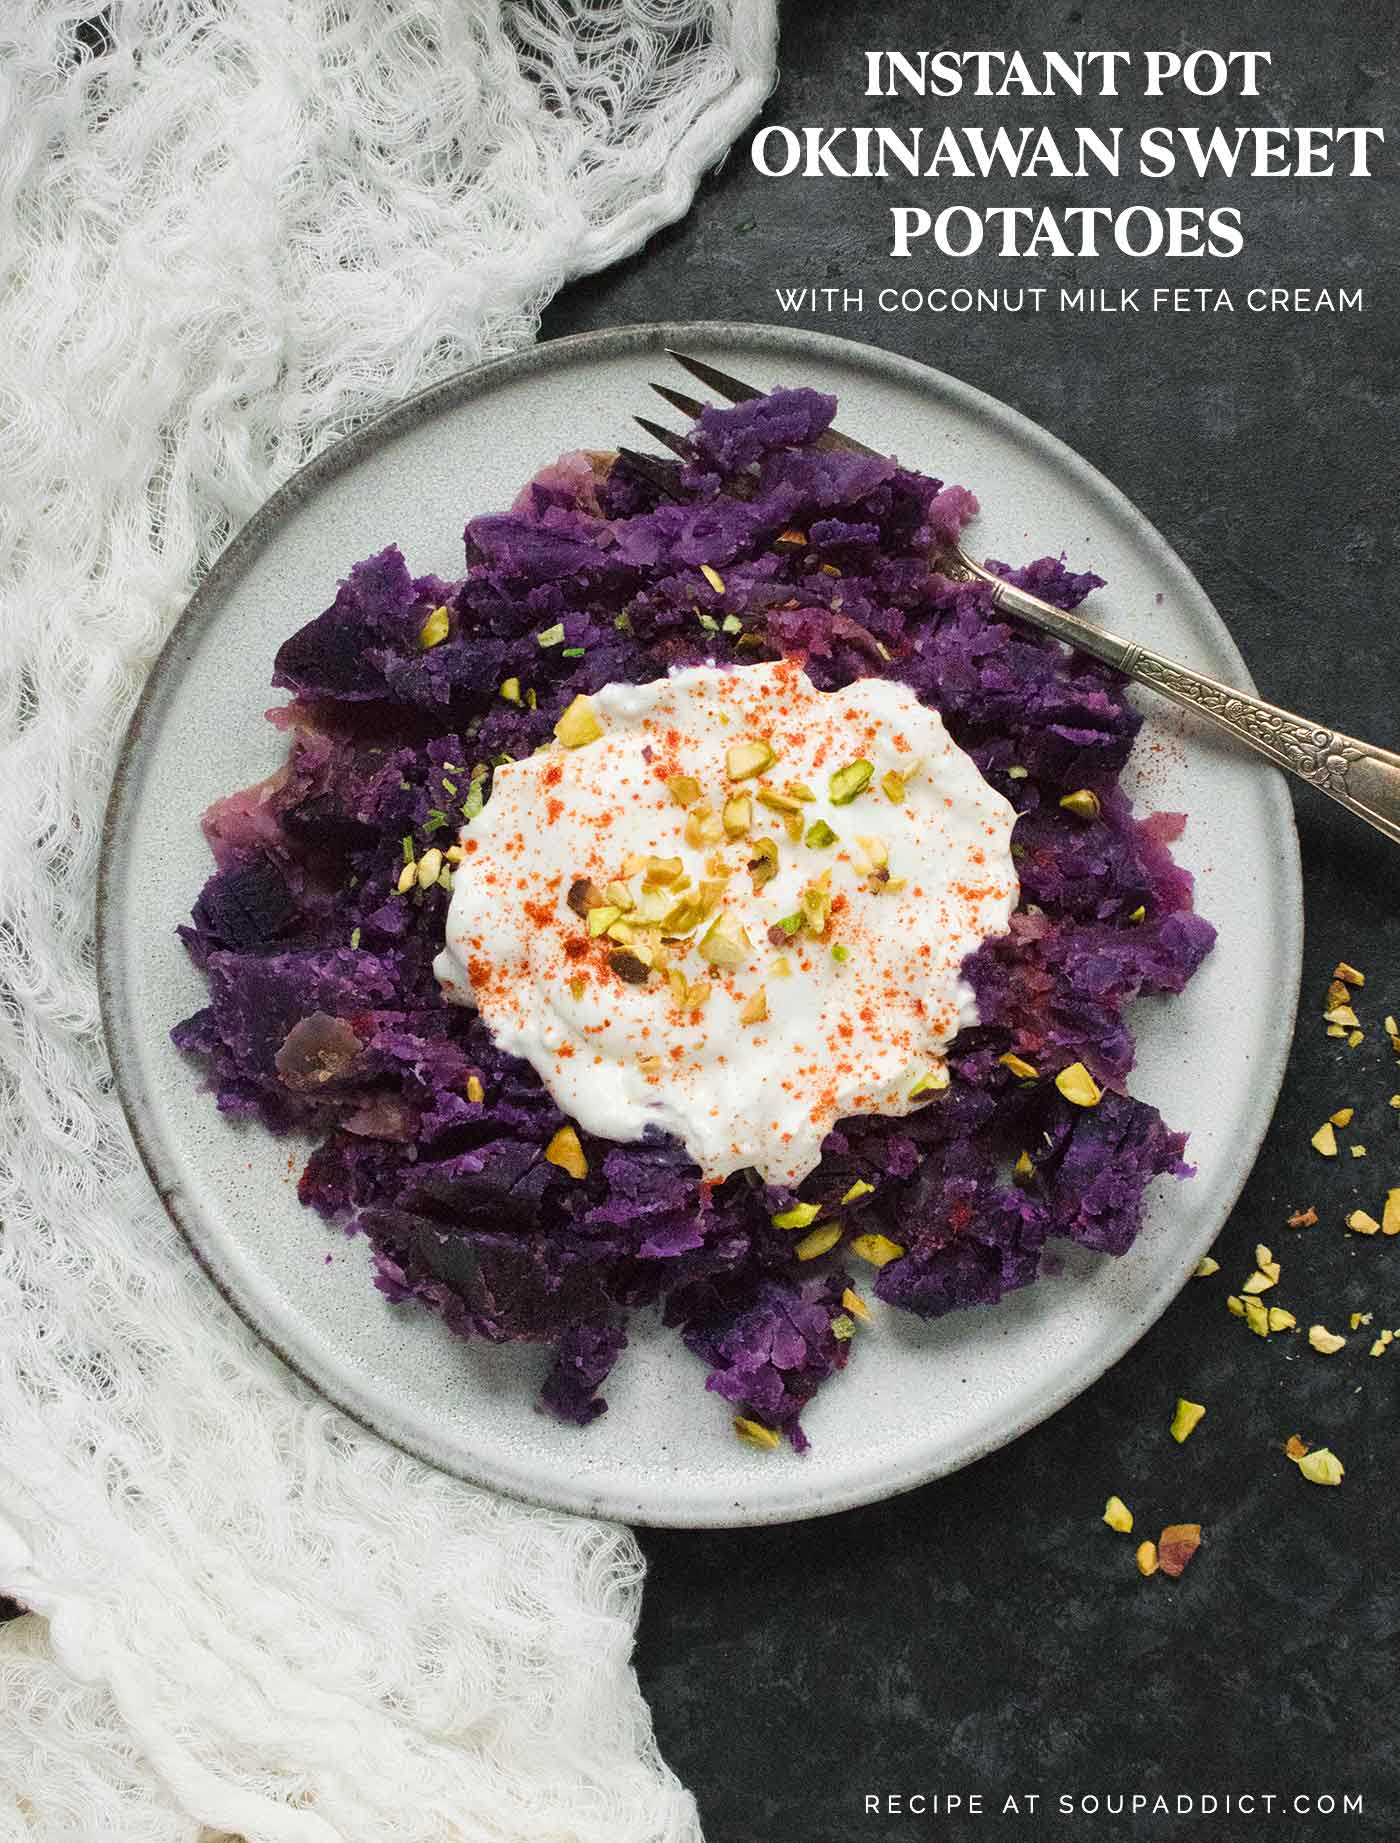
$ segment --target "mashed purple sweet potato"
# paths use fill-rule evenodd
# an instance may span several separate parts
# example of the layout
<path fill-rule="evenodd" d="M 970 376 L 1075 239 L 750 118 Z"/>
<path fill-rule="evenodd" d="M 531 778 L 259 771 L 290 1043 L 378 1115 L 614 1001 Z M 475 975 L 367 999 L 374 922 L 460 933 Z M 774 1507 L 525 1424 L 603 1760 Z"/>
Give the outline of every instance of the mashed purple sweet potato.
<path fill-rule="evenodd" d="M 583 1424 L 604 1410 L 599 1388 L 625 1345 L 628 1313 L 654 1305 L 709 1368 L 709 1385 L 740 1412 L 806 1446 L 799 1413 L 854 1347 L 842 1247 L 806 1266 L 771 1217 L 799 1200 L 904 1250 L 875 1273 L 876 1295 L 928 1319 L 1032 1282 L 1052 1236 L 1118 1255 L 1133 1243 L 1150 1179 L 1185 1172 L 1184 1139 L 1123 1087 L 1134 1059 L 1125 1006 L 1141 992 L 1180 992 L 1214 941 L 1167 846 L 1171 819 L 1137 820 L 1117 782 L 1140 721 L 1113 670 L 993 614 L 985 589 L 928 572 L 929 544 L 953 536 L 977 507 L 970 494 L 897 465 L 820 446 L 835 400 L 799 389 L 700 417 L 688 466 L 659 462 L 653 475 L 582 453 L 548 466 L 505 514 L 470 521 L 463 580 L 414 579 L 394 546 L 352 568 L 333 604 L 282 645 L 272 679 L 295 699 L 271 715 L 291 733 L 288 764 L 267 782 L 216 803 L 203 822 L 217 863 L 181 933 L 209 983 L 209 1005 L 176 1027 L 174 1041 L 205 1059 L 219 1108 L 277 1131 L 307 1123 L 324 1134 L 299 1180 L 302 1201 L 367 1237 L 382 1293 L 430 1306 L 461 1336 L 540 1341 L 553 1353 L 541 1400 L 554 1415 Z M 1022 899 L 1009 931 L 967 961 L 982 1021 L 950 1047 L 951 1085 L 910 1117 L 848 1119 L 826 1139 L 821 1166 L 794 1192 L 763 1187 L 747 1173 L 707 1185 L 678 1142 L 657 1134 L 633 1145 L 583 1139 L 589 1172 L 579 1181 L 544 1157 L 564 1118 L 530 1067 L 498 1050 L 475 1012 L 443 1003 L 432 969 L 450 896 L 442 886 L 395 892 L 402 856 L 449 844 L 490 793 L 492 766 L 535 749 L 576 694 L 708 662 L 744 664 L 797 653 L 820 688 L 885 673 L 912 686 L 1020 814 L 1013 841 Z M 1045 558 L 1007 576 L 1068 609 L 1099 583 Z M 1081 1061 L 1105 1090 L 1097 1107 L 1070 1106 L 1052 1076 Z M 1096 818 L 1064 810 L 1059 797 L 1083 788 L 1099 797 Z M 445 608 L 447 635 L 425 646 L 424 622 Z M 1019 1078 L 998 1059 L 1010 1051 L 1038 1072 Z M 855 1179 L 871 1188 L 843 1206 Z"/>

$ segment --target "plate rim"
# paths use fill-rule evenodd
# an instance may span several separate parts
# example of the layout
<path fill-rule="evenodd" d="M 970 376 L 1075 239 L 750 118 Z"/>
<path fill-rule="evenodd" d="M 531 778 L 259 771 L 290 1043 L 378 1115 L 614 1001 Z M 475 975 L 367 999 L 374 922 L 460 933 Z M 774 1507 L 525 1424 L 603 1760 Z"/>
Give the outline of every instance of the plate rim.
<path fill-rule="evenodd" d="M 885 1500 L 955 1473 L 1022 1437 L 1094 1385 L 1159 1320 L 1190 1278 L 1190 1265 L 1122 1329 L 1008 1423 L 958 1446 L 953 1456 L 871 1484 L 821 1493 L 795 1507 L 774 1510 L 725 1498 L 708 1514 L 667 1515 L 664 1508 L 627 1501 L 612 1486 L 596 1491 L 567 1482 L 548 1495 L 536 1495 L 459 1461 L 456 1455 L 397 1426 L 392 1432 L 288 1351 L 240 1298 L 166 1167 L 160 1125 L 141 1098 L 134 1056 L 123 1048 L 123 984 L 114 942 L 113 913 L 123 818 L 130 808 L 143 745 L 176 685 L 183 646 L 217 616 L 220 600 L 273 537 L 285 517 L 377 446 L 522 374 L 681 343 L 812 354 L 930 391 L 1013 435 L 1023 434 L 1134 529 L 1135 541 L 1197 596 L 1239 689 L 1255 693 L 1254 681 L 1227 625 L 1189 567 L 1140 509 L 1091 463 L 1024 412 L 939 368 L 858 339 L 765 322 L 657 321 L 602 328 L 545 341 L 459 371 L 391 405 L 314 454 L 271 494 L 230 538 L 194 588 L 150 668 L 120 743 L 103 819 L 95 908 L 96 972 L 100 1019 L 117 1097 L 140 1160 L 167 1214 L 200 1267 L 242 1323 L 308 1388 L 367 1431 L 445 1473 L 525 1504 L 656 1528 L 700 1529 L 773 1526 L 829 1515 Z M 1277 1104 L 1296 1026 L 1303 941 L 1301 856 L 1293 808 L 1283 775 L 1270 775 L 1266 796 L 1281 827 L 1288 900 L 1277 915 L 1278 949 L 1289 979 L 1265 1081 L 1256 1084 L 1246 1148 L 1223 1192 L 1209 1246 L 1223 1230 L 1254 1167 Z"/>

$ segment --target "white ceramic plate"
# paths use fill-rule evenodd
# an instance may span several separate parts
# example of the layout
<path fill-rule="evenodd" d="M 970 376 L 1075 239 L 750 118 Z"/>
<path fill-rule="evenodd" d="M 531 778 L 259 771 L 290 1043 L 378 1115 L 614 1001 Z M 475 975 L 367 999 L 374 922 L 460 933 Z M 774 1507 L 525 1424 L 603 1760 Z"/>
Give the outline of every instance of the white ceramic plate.
<path fill-rule="evenodd" d="M 281 639 L 328 603 L 350 563 L 398 540 L 415 572 L 460 573 L 464 519 L 505 506 L 525 479 L 560 451 L 627 441 L 631 412 L 656 407 L 647 379 L 679 378 L 661 348 L 676 344 L 760 384 L 806 384 L 839 393 L 841 428 L 976 492 L 985 508 L 970 537 L 975 552 L 1018 562 L 1060 550 L 1110 583 L 1087 604 L 1089 616 L 1249 691 L 1252 682 L 1223 624 L 1183 564 L 1119 492 L 1054 438 L 991 398 L 920 365 L 814 332 L 710 324 L 623 329 L 560 341 L 476 370 L 402 406 L 316 460 L 252 520 L 199 589 L 157 665 L 127 743 L 110 807 L 99 924 L 104 1014 L 123 1101 L 154 1181 L 201 1261 L 238 1310 L 320 1391 L 382 1435 L 448 1470 L 526 1499 L 643 1524 L 698 1526 L 774 1522 L 835 1511 L 889 1495 L 962 1466 L 1027 1430 L 1092 1382 L 1159 1316 L 1223 1224 L 1255 1156 L 1275 1099 L 1290 1038 L 1301 948 L 1300 879 L 1291 811 L 1280 777 L 1144 693 L 1147 720 L 1128 779 L 1143 807 L 1191 814 L 1178 854 L 1197 875 L 1199 909 L 1219 926 L 1219 944 L 1183 998 L 1136 1008 L 1141 1053 L 1132 1088 L 1190 1134 L 1196 1178 L 1153 1186 L 1145 1229 L 1129 1255 L 1117 1261 L 1064 1245 L 1063 1270 L 993 1309 L 966 1310 L 930 1326 L 882 1309 L 847 1369 L 804 1415 L 811 1451 L 758 1454 L 739 1444 L 699 1362 L 647 1315 L 634 1316 L 631 1347 L 606 1387 L 610 1410 L 586 1431 L 559 1425 L 534 1409 L 541 1350 L 464 1345 L 421 1309 L 391 1306 L 370 1286 L 368 1254 L 298 1205 L 288 1158 L 302 1149 L 223 1119 L 166 1032 L 205 998 L 174 932 L 210 867 L 197 817 L 212 799 L 272 770 L 286 743 L 263 719 L 273 654 Z"/>

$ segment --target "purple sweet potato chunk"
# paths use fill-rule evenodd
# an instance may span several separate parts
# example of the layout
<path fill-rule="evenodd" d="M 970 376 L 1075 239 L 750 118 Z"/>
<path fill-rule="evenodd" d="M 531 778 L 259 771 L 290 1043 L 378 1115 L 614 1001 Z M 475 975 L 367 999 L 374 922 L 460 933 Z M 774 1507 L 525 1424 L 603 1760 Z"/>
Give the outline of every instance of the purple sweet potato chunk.
<path fill-rule="evenodd" d="M 297 899 L 280 867 L 270 856 L 259 853 L 214 874 L 206 883 L 191 912 L 196 931 L 206 947 L 253 948 L 267 945 L 296 929 L 302 914 Z"/>
<path fill-rule="evenodd" d="M 353 567 L 330 608 L 300 629 L 277 651 L 272 682 L 303 697 L 358 701 L 386 696 L 384 665 L 393 654 L 405 654 L 418 645 L 418 633 L 428 608 L 422 585 L 414 584 L 399 548 L 394 545 Z"/>
<path fill-rule="evenodd" d="M 1108 1092 L 1093 1109 L 1074 1109 L 1068 1141 L 1049 1185 L 1054 1230 L 1090 1248 L 1117 1255 L 1128 1251 L 1141 1225 L 1143 1192 L 1149 1179 L 1162 1174 L 1189 1175 L 1189 1169 L 1182 1160 L 1187 1136 L 1168 1131 L 1156 1109 L 1128 1095 Z"/>
<path fill-rule="evenodd" d="M 555 1343 L 553 1364 L 539 1394 L 544 1407 L 559 1419 L 584 1427 L 606 1411 L 606 1402 L 597 1394 L 627 1343 L 626 1329 L 620 1322 L 582 1323 L 568 1326 Z"/>
<path fill-rule="evenodd" d="M 683 1341 L 711 1368 L 706 1384 L 739 1411 L 784 1432 L 796 1451 L 805 1451 L 809 1443 L 798 1417 L 824 1381 L 847 1365 L 851 1341 L 838 1339 L 831 1326 L 842 1313 L 841 1296 L 851 1277 L 839 1266 L 822 1275 L 793 1282 L 762 1279 L 751 1297 L 734 1306 L 715 1305 L 708 1313 L 683 1325 Z"/>
<path fill-rule="evenodd" d="M 228 1115 L 323 1133 L 298 1182 L 302 1203 L 364 1238 L 382 1294 L 436 1311 L 458 1336 L 541 1342 L 553 1352 L 542 1405 L 581 1425 L 604 1411 L 600 1389 L 625 1343 L 628 1313 L 653 1306 L 710 1368 L 709 1387 L 733 1407 L 805 1445 L 800 1411 L 852 1348 L 832 1330 L 846 1277 L 831 1260 L 802 1266 L 770 1218 L 794 1197 L 738 1176 L 706 1184 L 679 1142 L 655 1131 L 633 1144 L 587 1141 L 588 1175 L 575 1181 L 543 1156 L 564 1118 L 530 1066 L 500 1051 L 474 1010 L 445 1003 L 433 972 L 450 897 L 443 888 L 397 893 L 402 848 L 444 847 L 491 792 L 493 766 L 543 746 L 573 697 L 692 665 L 796 657 L 823 690 L 888 673 L 940 711 L 951 735 L 1014 806 L 1021 903 L 1004 938 L 986 942 L 965 964 L 981 1016 L 949 1049 L 950 1087 L 909 1117 L 840 1121 L 799 1193 L 905 1249 L 873 1282 L 880 1298 L 924 1318 L 999 1299 L 1034 1279 L 1055 1236 L 1119 1255 L 1139 1231 L 1145 1187 L 1160 1175 L 1185 1175 L 1182 1137 L 1120 1089 L 1134 1062 L 1129 1006 L 1142 993 L 1179 993 L 1210 949 L 1215 931 L 1194 912 L 1191 877 L 1171 856 L 1182 815 L 1137 815 L 1116 782 L 1141 722 L 1116 671 L 996 614 L 985 588 L 936 573 L 929 557 L 965 534 L 977 502 L 964 487 L 822 443 L 835 400 L 797 389 L 703 415 L 691 433 L 691 463 L 636 467 L 580 451 L 545 467 L 503 514 L 470 520 L 463 581 L 414 576 L 394 546 L 353 567 L 330 606 L 280 648 L 273 679 L 297 700 L 268 714 L 290 737 L 284 768 L 213 805 L 203 819 L 216 867 L 180 934 L 208 981 L 209 1003 L 172 1031 Z M 1052 556 L 995 570 L 1063 609 L 1073 609 L 1101 580 Z M 1097 1108 L 1069 1107 L 1050 1078 L 1080 1060 L 1105 1087 Z M 1087 821 L 1058 804 L 1079 787 L 1098 795 L 1099 815 Z M 447 635 L 425 646 L 423 622 L 445 608 Z M 1017 1079 L 1000 1060 L 1011 1049 L 1039 1072 Z M 1032 1171 L 1012 1185 L 1008 1167 L 1028 1147 Z M 850 1207 L 840 1202 L 856 1179 L 874 1187 Z M 514 703 L 499 688 L 513 677 L 532 694 Z"/>
<path fill-rule="evenodd" d="M 737 473 L 773 451 L 803 446 L 812 442 L 829 427 L 836 413 L 836 397 L 805 388 L 778 389 L 766 396 L 726 409 L 704 408 L 690 438 L 699 462 L 723 474 Z"/>

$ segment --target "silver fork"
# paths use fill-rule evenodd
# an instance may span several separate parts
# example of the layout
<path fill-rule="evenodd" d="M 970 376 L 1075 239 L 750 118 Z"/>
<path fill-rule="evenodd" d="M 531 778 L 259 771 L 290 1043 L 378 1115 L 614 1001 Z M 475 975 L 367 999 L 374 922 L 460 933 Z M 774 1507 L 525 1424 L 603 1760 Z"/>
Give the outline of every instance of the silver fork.
<path fill-rule="evenodd" d="M 1182 665 L 1142 645 L 1119 638 L 1001 579 L 974 560 L 960 544 L 932 556 L 931 565 L 950 578 L 987 584 L 994 606 L 1107 663 L 1205 719 L 1260 755 L 1312 785 L 1365 820 L 1393 842 L 1400 843 L 1400 755 L 1369 744 L 1248 695 Z M 668 349 L 668 355 L 726 402 L 736 404 L 767 394 L 693 357 Z M 649 435 L 685 460 L 691 452 L 684 439 L 645 417 L 635 418 Z M 706 405 L 665 385 L 651 385 L 670 405 L 694 420 Z M 881 453 L 831 428 L 819 440 L 819 445 L 869 456 Z M 623 449 L 629 460 L 646 472 L 648 457 Z M 670 488 L 663 474 L 653 476 L 664 491 Z"/>

